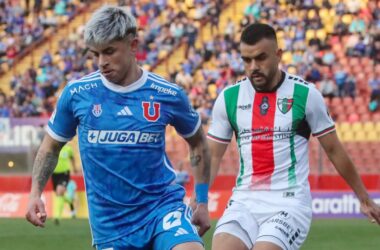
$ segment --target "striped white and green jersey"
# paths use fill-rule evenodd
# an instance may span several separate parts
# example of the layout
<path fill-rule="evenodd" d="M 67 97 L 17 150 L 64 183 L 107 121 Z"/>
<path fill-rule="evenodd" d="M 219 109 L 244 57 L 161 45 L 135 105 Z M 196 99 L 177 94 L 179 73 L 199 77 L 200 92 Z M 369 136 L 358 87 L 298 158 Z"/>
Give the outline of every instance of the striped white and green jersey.
<path fill-rule="evenodd" d="M 299 77 L 284 72 L 277 89 L 272 92 L 259 92 L 254 89 L 249 79 L 245 78 L 235 84 L 224 89 L 217 99 L 213 109 L 211 125 L 208 134 L 208 138 L 221 143 L 230 143 L 234 131 L 236 137 L 240 158 L 240 167 L 237 179 L 235 190 L 287 190 L 301 188 L 309 188 L 308 178 L 309 170 L 308 147 L 308 140 L 311 134 L 316 137 L 324 135 L 335 130 L 334 123 L 328 112 L 322 96 L 313 84 L 309 84 Z"/>

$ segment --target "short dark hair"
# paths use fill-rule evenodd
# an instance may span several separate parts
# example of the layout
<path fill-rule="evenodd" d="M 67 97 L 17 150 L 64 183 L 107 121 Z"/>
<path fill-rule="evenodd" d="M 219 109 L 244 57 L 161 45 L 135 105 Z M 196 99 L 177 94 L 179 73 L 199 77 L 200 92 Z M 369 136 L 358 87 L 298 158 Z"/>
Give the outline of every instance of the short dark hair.
<path fill-rule="evenodd" d="M 249 25 L 242 31 L 240 42 L 242 42 L 249 45 L 254 45 L 258 42 L 263 39 L 268 39 L 277 41 L 277 37 L 275 31 L 270 25 L 262 23 L 254 23 Z"/>

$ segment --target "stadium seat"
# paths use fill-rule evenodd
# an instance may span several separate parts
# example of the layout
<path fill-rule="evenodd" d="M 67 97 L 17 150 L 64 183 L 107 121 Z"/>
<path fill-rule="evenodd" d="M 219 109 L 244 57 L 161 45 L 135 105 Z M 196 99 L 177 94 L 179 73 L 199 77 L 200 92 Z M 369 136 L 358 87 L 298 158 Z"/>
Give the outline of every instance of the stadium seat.
<path fill-rule="evenodd" d="M 367 113 L 362 113 L 364 114 L 360 114 L 360 120 L 363 122 L 371 121 L 371 114 Z"/>
<path fill-rule="evenodd" d="M 380 121 L 380 113 L 375 113 L 372 115 L 372 119 L 373 121 L 378 123 L 379 125 Z M 378 127 L 378 125 L 375 126 Z"/>
<path fill-rule="evenodd" d="M 366 121 L 368 122 L 363 122 L 363 130 L 368 132 L 371 131 L 376 131 L 375 128 L 375 123 L 370 121 Z"/>
<path fill-rule="evenodd" d="M 351 126 L 351 130 L 354 132 L 363 131 L 363 127 L 361 122 L 354 122 L 356 123 L 352 123 Z"/>
<path fill-rule="evenodd" d="M 380 132 L 380 122 L 379 121 L 375 122 L 374 120 L 374 129 L 375 131 Z"/>
<path fill-rule="evenodd" d="M 349 142 L 355 141 L 355 137 L 353 132 L 351 131 L 345 131 L 343 132 L 342 130 L 342 141 Z"/>
<path fill-rule="evenodd" d="M 358 114 L 356 113 L 349 113 L 347 116 L 347 121 L 352 123 L 357 122 L 361 119 L 360 118 Z"/>
<path fill-rule="evenodd" d="M 332 106 L 337 107 L 335 106 L 340 106 L 342 103 L 342 101 L 340 97 L 334 97 L 333 99 L 332 97 L 331 104 Z"/>
<path fill-rule="evenodd" d="M 342 104 L 347 107 L 348 106 L 353 106 L 353 99 L 350 97 L 343 97 L 342 100 Z"/>
<path fill-rule="evenodd" d="M 354 140 L 357 141 L 366 141 L 367 139 L 367 135 L 365 131 L 361 130 L 357 131 L 353 131 L 354 135 Z"/>
<path fill-rule="evenodd" d="M 346 114 L 344 113 L 340 113 L 335 116 L 335 121 L 338 122 L 347 122 L 348 118 Z"/>
<path fill-rule="evenodd" d="M 361 116 L 367 113 L 369 113 L 369 111 L 367 107 L 368 106 L 363 104 L 359 106 L 356 106 L 356 112 Z"/>
<path fill-rule="evenodd" d="M 378 141 L 380 140 L 379 135 L 379 133 L 377 131 L 373 130 L 368 130 L 366 131 L 367 135 L 367 140 L 370 141 Z"/>

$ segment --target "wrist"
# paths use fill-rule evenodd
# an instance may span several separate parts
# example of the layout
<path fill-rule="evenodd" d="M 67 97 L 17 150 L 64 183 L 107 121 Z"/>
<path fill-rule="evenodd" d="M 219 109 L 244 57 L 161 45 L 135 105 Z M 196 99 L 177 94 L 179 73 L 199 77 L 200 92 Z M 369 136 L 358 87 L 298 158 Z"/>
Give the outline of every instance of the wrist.
<path fill-rule="evenodd" d="M 208 195 L 209 185 L 206 183 L 198 183 L 195 185 L 196 201 L 199 204 L 207 204 L 208 202 Z"/>
<path fill-rule="evenodd" d="M 356 195 L 358 199 L 360 202 L 361 203 L 369 203 L 367 202 L 371 199 L 370 198 L 368 193 L 364 191 L 365 192 L 359 193 L 356 194 Z"/>

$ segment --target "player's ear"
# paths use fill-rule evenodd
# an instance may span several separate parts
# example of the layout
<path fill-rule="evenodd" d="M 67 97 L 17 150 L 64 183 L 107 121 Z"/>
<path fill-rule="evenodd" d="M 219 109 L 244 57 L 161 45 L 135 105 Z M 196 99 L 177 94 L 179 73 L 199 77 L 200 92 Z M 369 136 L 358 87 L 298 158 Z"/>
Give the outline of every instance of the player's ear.
<path fill-rule="evenodd" d="M 282 58 L 283 50 L 280 48 L 278 48 L 276 54 L 277 57 L 279 62 L 280 62 Z"/>
<path fill-rule="evenodd" d="M 138 49 L 139 41 L 138 43 L 138 39 L 139 38 L 135 37 L 131 39 L 130 44 L 131 51 L 132 53 L 136 53 Z"/>

